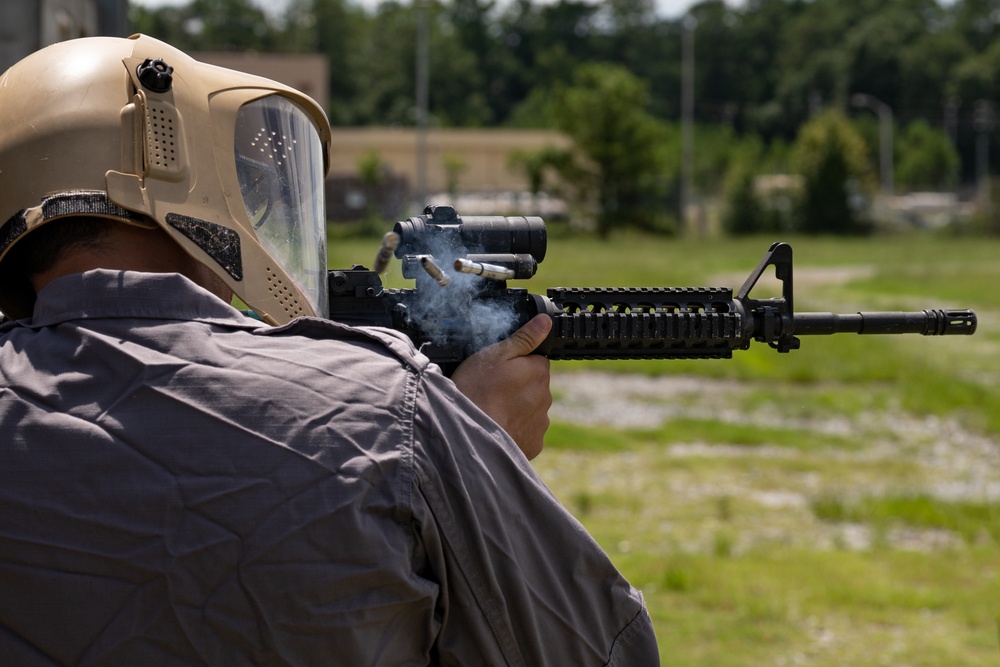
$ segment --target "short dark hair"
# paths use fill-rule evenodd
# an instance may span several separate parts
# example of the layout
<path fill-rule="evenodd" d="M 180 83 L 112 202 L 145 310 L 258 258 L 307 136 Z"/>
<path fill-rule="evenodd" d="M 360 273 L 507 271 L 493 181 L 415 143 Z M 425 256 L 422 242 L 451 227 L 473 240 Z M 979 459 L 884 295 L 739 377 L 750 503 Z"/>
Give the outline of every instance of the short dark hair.
<path fill-rule="evenodd" d="M 94 216 L 70 216 L 49 221 L 24 236 L 13 246 L 0 264 L 0 289 L 4 294 L 6 309 L 11 310 L 5 314 L 14 317 L 25 317 L 29 315 L 34 303 L 35 293 L 32 283 L 33 278 L 53 267 L 64 254 L 76 250 L 97 247 L 102 243 L 112 225 L 122 223 Z"/>

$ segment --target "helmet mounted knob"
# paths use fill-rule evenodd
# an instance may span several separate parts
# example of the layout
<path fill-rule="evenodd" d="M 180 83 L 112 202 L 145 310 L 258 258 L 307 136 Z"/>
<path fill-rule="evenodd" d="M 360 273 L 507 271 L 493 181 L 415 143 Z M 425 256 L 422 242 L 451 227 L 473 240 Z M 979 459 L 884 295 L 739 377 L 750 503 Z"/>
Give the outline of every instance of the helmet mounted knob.
<path fill-rule="evenodd" d="M 172 82 L 172 76 L 173 68 L 167 64 L 164 60 L 148 58 L 137 68 L 137 75 L 139 80 L 145 88 L 155 93 L 162 93 L 166 92 L 170 89 Z"/>

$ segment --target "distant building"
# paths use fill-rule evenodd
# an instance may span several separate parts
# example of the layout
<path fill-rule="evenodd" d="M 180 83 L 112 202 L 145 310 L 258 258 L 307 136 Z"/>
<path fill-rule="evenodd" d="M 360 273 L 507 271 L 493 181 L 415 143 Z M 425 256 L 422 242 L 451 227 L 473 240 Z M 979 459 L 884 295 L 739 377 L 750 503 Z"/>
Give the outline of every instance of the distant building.
<path fill-rule="evenodd" d="M 129 36 L 128 13 L 128 0 L 1 0 L 0 5 L 0 73 L 34 51 L 58 42 L 80 37 L 100 35 L 119 36 Z"/>
<path fill-rule="evenodd" d="M 569 138 L 560 133 L 548 130 L 435 128 L 427 132 L 426 183 L 428 192 L 449 191 L 449 164 L 458 162 L 457 185 L 459 190 L 495 192 L 528 189 L 525 175 L 509 168 L 511 154 L 517 151 L 536 150 L 549 146 L 565 149 L 571 145 Z M 388 168 L 414 182 L 417 175 L 417 136 L 415 128 L 359 127 L 335 127 L 333 131 L 332 164 L 331 173 L 336 174 L 357 174 L 359 160 L 367 153 L 375 153 Z"/>
<path fill-rule="evenodd" d="M 426 138 L 425 197 L 434 197 L 435 203 L 456 202 L 471 199 L 477 200 L 475 213 L 513 214 L 517 208 L 523 214 L 520 202 L 529 189 L 527 176 L 510 166 L 511 155 L 517 151 L 534 151 L 548 146 L 565 149 L 572 145 L 567 135 L 548 130 L 435 128 L 429 131 Z M 417 131 L 413 128 L 369 127 L 334 127 L 333 131 L 330 181 L 327 188 L 328 210 L 331 220 L 358 219 L 371 207 L 370 185 L 363 184 L 359 178 L 359 165 L 366 155 L 375 154 L 386 171 L 378 188 L 389 189 L 378 193 L 380 212 L 387 217 L 398 215 L 409 206 L 421 207 L 422 203 L 412 201 L 418 170 Z M 474 210 L 471 204 L 463 202 L 463 208 L 468 215 Z M 384 211 L 384 205 L 390 202 L 390 208 Z"/>
<path fill-rule="evenodd" d="M 312 98 L 325 109 L 329 103 L 329 66 L 327 56 L 320 54 L 266 53 L 246 52 L 191 52 L 191 56 L 202 62 L 259 76 L 274 80 L 296 89 Z"/>
<path fill-rule="evenodd" d="M 347 128 L 334 128 L 331 175 L 327 185 L 328 210 L 332 220 L 357 219 L 366 215 L 399 216 L 412 204 L 414 184 L 418 181 L 417 134 L 414 128 L 363 127 Z M 499 198 L 524 195 L 528 187 L 525 175 L 509 169 L 510 154 L 517 150 L 530 150 L 549 145 L 565 148 L 571 143 L 566 137 L 554 132 L 527 130 L 475 130 L 434 128 L 427 133 L 423 180 L 428 197 L 446 194 L 452 198 L 462 195 L 484 198 L 489 208 Z M 127 37 L 132 31 L 128 21 L 129 0 L 0 0 L 0 72 L 36 50 L 60 41 L 82 37 L 102 35 Z M 308 95 L 326 109 L 329 104 L 329 65 L 325 55 L 231 52 L 196 52 L 189 54 L 200 61 L 277 80 Z M 377 155 L 385 170 L 377 183 L 365 183 L 359 172 L 359 163 L 369 152 Z"/>

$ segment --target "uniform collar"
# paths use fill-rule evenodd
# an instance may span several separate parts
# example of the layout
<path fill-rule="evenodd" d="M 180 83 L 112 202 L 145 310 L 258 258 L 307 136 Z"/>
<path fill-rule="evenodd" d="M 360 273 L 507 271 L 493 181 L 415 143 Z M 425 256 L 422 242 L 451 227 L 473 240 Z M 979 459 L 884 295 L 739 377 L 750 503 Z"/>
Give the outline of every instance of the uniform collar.
<path fill-rule="evenodd" d="M 98 269 L 60 277 L 47 284 L 38 294 L 32 317 L 28 320 L 21 320 L 20 324 L 34 328 L 49 326 L 72 320 L 103 318 L 121 318 L 199 321 L 255 329 L 267 325 L 249 318 L 211 293 L 179 274 L 150 273 Z"/>

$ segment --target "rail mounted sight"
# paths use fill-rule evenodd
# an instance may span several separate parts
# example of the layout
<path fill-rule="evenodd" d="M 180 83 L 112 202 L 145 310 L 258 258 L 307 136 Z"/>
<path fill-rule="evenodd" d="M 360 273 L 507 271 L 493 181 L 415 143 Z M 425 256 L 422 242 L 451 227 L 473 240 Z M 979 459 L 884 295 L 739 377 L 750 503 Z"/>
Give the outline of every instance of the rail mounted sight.
<path fill-rule="evenodd" d="M 540 312 L 551 316 L 554 325 L 546 341 L 535 351 L 552 359 L 608 359 L 731 358 L 734 350 L 746 350 L 754 340 L 783 353 L 800 348 L 800 336 L 842 333 L 875 334 L 972 335 L 977 327 L 976 313 L 967 309 L 929 309 L 915 312 L 801 313 L 794 312 L 792 246 L 775 242 L 735 295 L 729 287 L 618 288 L 608 287 L 551 288 L 544 296 L 519 288 L 507 288 L 507 280 L 532 278 L 545 256 L 547 240 L 544 222 L 538 217 L 477 216 L 462 218 L 449 206 L 430 206 L 420 215 L 398 223 L 385 238 L 376 260 L 377 271 L 360 266 L 329 272 L 330 319 L 354 326 L 382 326 L 401 331 L 447 373 L 474 352 L 505 337 Z M 415 280 L 415 288 L 384 289 L 380 276 L 392 254 L 402 261 L 403 277 Z M 770 266 L 781 285 L 781 297 L 754 299 L 750 293 Z"/>

